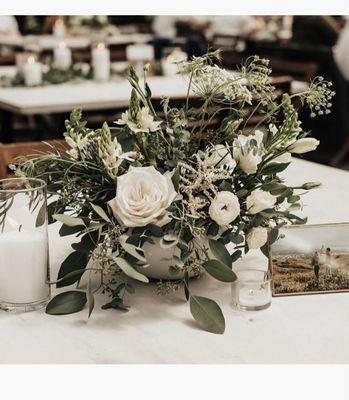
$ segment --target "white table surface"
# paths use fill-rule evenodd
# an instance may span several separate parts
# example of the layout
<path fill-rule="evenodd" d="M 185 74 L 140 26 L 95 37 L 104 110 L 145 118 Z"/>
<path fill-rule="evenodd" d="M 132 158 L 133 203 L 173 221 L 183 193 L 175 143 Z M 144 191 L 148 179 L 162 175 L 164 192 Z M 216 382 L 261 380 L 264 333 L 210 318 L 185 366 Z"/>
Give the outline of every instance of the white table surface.
<path fill-rule="evenodd" d="M 81 107 L 85 110 L 93 110 L 110 109 L 128 107 L 130 99 L 131 89 L 129 82 L 125 79 L 121 78 L 103 83 L 96 82 L 92 80 L 30 88 L 23 87 L 5 88 L 0 88 L 0 109 L 26 115 L 34 114 L 62 112 L 69 112 L 74 108 Z M 187 81 L 182 77 L 178 75 L 172 77 L 154 76 L 147 79 L 153 94 L 153 98 L 169 97 L 174 98 L 184 98 L 187 93 Z M 14 67 L 0 67 L 0 75 L 8 75 L 14 73 Z"/>
<path fill-rule="evenodd" d="M 81 107 L 85 110 L 98 110 L 128 107 L 131 91 L 131 87 L 127 80 L 120 77 L 105 83 L 101 83 L 90 80 L 88 81 L 79 81 L 41 87 L 28 88 L 24 87 L 0 88 L 0 108 L 12 112 L 25 115 L 40 114 L 46 114 L 62 112 L 70 112 L 73 108 Z M 170 77 L 160 76 L 149 77 L 148 82 L 154 98 L 168 97 L 175 98 L 184 98 L 187 94 L 188 82 L 180 75 Z M 307 88 L 307 84 L 303 82 L 293 81 L 291 85 L 291 92 L 296 93 L 303 91 Z M 14 76 L 17 70 L 15 66 L 0 66 L 0 75 Z M 116 64 L 126 64 L 124 63 L 113 63 Z"/>
<path fill-rule="evenodd" d="M 132 306 L 128 314 L 112 310 L 103 311 L 99 308 L 105 300 L 104 296 L 97 296 L 95 309 L 89 321 L 86 310 L 77 314 L 57 317 L 47 315 L 42 311 L 23 314 L 0 313 L 0 363 L 345 363 L 349 362 L 349 325 L 348 321 L 349 293 L 273 298 L 272 305 L 268 310 L 256 312 L 235 312 L 230 307 L 230 286 L 207 277 L 191 282 L 195 293 L 211 297 L 221 305 L 226 319 L 226 332 L 222 335 L 214 335 L 198 329 L 190 314 L 189 307 L 183 300 L 182 293 L 159 298 L 155 293 L 155 284 L 137 284 L 136 294 L 126 300 Z M 323 181 L 323 187 L 304 196 L 305 210 L 311 223 L 349 221 L 349 172 L 339 170 L 300 160 L 294 160 L 286 175 L 289 184 L 297 184 L 307 181 Z M 70 238 L 58 238 L 57 226 L 53 225 L 50 229 L 51 261 L 52 277 L 55 277 L 60 263 L 70 251 Z M 244 259 L 245 265 L 263 265 L 266 258 L 256 256 Z"/>
<path fill-rule="evenodd" d="M 63 41 L 70 47 L 74 49 L 85 48 L 91 45 L 91 38 L 83 36 L 76 36 L 56 37 L 52 35 L 37 35 L 32 37 L 34 42 L 43 50 L 51 50 L 58 46 L 59 43 Z M 107 37 L 106 42 L 110 45 L 123 45 L 131 43 L 145 43 L 152 39 L 153 35 L 149 34 L 135 33 L 133 34 L 114 34 Z M 0 34 L 0 45 L 23 47 L 26 43 L 26 36 L 14 35 L 8 35 Z"/>

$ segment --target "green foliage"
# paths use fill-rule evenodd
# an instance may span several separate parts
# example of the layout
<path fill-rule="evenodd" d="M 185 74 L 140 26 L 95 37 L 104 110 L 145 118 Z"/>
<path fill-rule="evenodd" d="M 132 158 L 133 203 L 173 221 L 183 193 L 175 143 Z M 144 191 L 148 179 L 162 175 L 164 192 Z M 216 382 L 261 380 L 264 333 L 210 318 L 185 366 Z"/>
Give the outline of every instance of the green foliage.
<path fill-rule="evenodd" d="M 209 246 L 212 253 L 217 259 L 230 268 L 231 268 L 232 263 L 232 259 L 227 249 L 226 250 L 226 246 L 217 240 L 209 239 Z"/>
<path fill-rule="evenodd" d="M 216 279 L 221 281 L 224 282 L 232 282 L 236 280 L 237 278 L 235 274 L 230 267 L 223 263 L 218 260 L 207 260 L 209 261 L 205 261 L 202 265 L 205 270 L 212 276 Z"/>
<path fill-rule="evenodd" d="M 217 303 L 212 300 L 205 297 L 197 296 L 190 296 L 190 309 L 191 313 L 194 318 L 203 329 L 209 332 L 217 334 L 223 334 L 225 330 L 225 320 L 221 310 Z"/>
<path fill-rule="evenodd" d="M 75 313 L 81 311 L 84 307 L 87 301 L 86 293 L 81 291 L 68 291 L 59 294 L 52 299 L 48 304 L 46 308 L 46 313 L 53 315 L 63 315 Z"/>

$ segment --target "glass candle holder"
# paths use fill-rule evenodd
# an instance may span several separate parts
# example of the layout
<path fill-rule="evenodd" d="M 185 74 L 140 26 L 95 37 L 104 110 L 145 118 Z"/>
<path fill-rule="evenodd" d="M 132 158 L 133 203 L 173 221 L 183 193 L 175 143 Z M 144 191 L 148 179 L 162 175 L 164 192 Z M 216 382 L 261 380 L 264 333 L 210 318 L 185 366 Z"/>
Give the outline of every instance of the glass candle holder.
<path fill-rule="evenodd" d="M 0 308 L 9 311 L 32 311 L 45 306 L 50 298 L 48 238 L 47 225 L 47 204 L 46 185 L 44 181 L 36 179 L 16 178 L 0 179 Z"/>
<path fill-rule="evenodd" d="M 270 306 L 272 294 L 271 291 L 271 280 L 268 273 L 262 270 L 246 269 L 236 272 L 236 274 L 238 279 L 232 283 L 232 304 L 233 308 L 246 311 L 254 311 L 266 309 Z"/>

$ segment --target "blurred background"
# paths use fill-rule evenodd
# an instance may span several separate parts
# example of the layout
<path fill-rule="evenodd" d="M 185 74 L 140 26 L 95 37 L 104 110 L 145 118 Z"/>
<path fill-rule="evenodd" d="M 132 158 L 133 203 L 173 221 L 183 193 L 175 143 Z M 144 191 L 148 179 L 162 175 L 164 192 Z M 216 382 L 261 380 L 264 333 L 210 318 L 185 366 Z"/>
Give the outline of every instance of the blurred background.
<path fill-rule="evenodd" d="M 203 55 L 209 49 L 222 49 L 222 65 L 228 69 L 235 70 L 248 56 L 256 54 L 269 59 L 273 74 L 273 83 L 278 96 L 284 93 L 295 93 L 306 90 L 311 80 L 319 74 L 332 81 L 336 94 L 331 115 L 313 119 L 297 105 L 304 129 L 309 130 L 322 142 L 317 151 L 303 156 L 313 161 L 349 170 L 349 20 L 343 16 L 133 16 L 47 16 L 22 15 L 18 16 L 0 16 L 0 178 L 8 174 L 7 165 L 13 156 L 29 154 L 40 148 L 40 141 L 61 141 L 64 130 L 64 121 L 74 107 L 82 106 L 85 111 L 89 126 L 98 128 L 104 120 L 112 124 L 127 107 L 130 90 L 125 77 L 127 66 L 132 63 L 140 72 L 145 62 L 151 64 L 149 84 L 154 90 L 155 104 L 160 109 L 161 96 L 169 96 L 180 105 L 186 97 L 185 86 L 173 67 L 172 61 Z"/>

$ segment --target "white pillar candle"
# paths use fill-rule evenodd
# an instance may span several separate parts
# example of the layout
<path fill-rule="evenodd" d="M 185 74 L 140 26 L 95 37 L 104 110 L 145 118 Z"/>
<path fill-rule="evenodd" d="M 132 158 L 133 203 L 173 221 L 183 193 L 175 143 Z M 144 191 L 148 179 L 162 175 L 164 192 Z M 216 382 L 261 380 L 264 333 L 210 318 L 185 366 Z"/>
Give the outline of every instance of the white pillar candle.
<path fill-rule="evenodd" d="M 134 65 L 137 74 L 140 75 L 142 74 L 144 66 L 148 62 L 154 60 L 154 49 L 152 45 L 146 44 L 136 44 L 127 46 L 126 51 L 126 57 L 129 62 Z"/>
<path fill-rule="evenodd" d="M 36 231 L 26 231 L 13 231 L 0 234 L 0 302 L 21 304 L 43 301 L 49 296 L 49 288 L 47 281 L 48 246 L 46 237 L 43 233 Z"/>
<path fill-rule="evenodd" d="M 64 22 L 65 21 L 61 18 L 60 18 L 58 19 L 57 19 L 53 27 L 53 35 L 57 37 L 64 37 L 66 33 L 66 28 Z"/>
<path fill-rule="evenodd" d="M 54 50 L 54 66 L 59 69 L 66 70 L 71 66 L 72 60 L 72 53 L 70 48 L 68 48 L 65 42 L 61 42 L 58 47 L 57 46 Z"/>
<path fill-rule="evenodd" d="M 161 61 L 162 72 L 164 76 L 173 76 L 177 74 L 178 70 L 178 66 L 177 64 L 178 62 L 187 60 L 187 54 L 180 49 L 176 48 L 171 52 L 173 53 L 170 54 Z"/>
<path fill-rule="evenodd" d="M 26 86 L 36 86 L 41 84 L 42 80 L 42 67 L 41 63 L 36 62 L 34 57 L 30 56 L 27 61 L 27 62 L 23 67 L 23 71 L 25 83 Z"/>
<path fill-rule="evenodd" d="M 92 63 L 94 79 L 98 81 L 108 81 L 110 77 L 110 50 L 105 47 L 104 43 L 99 43 L 92 51 Z"/>

